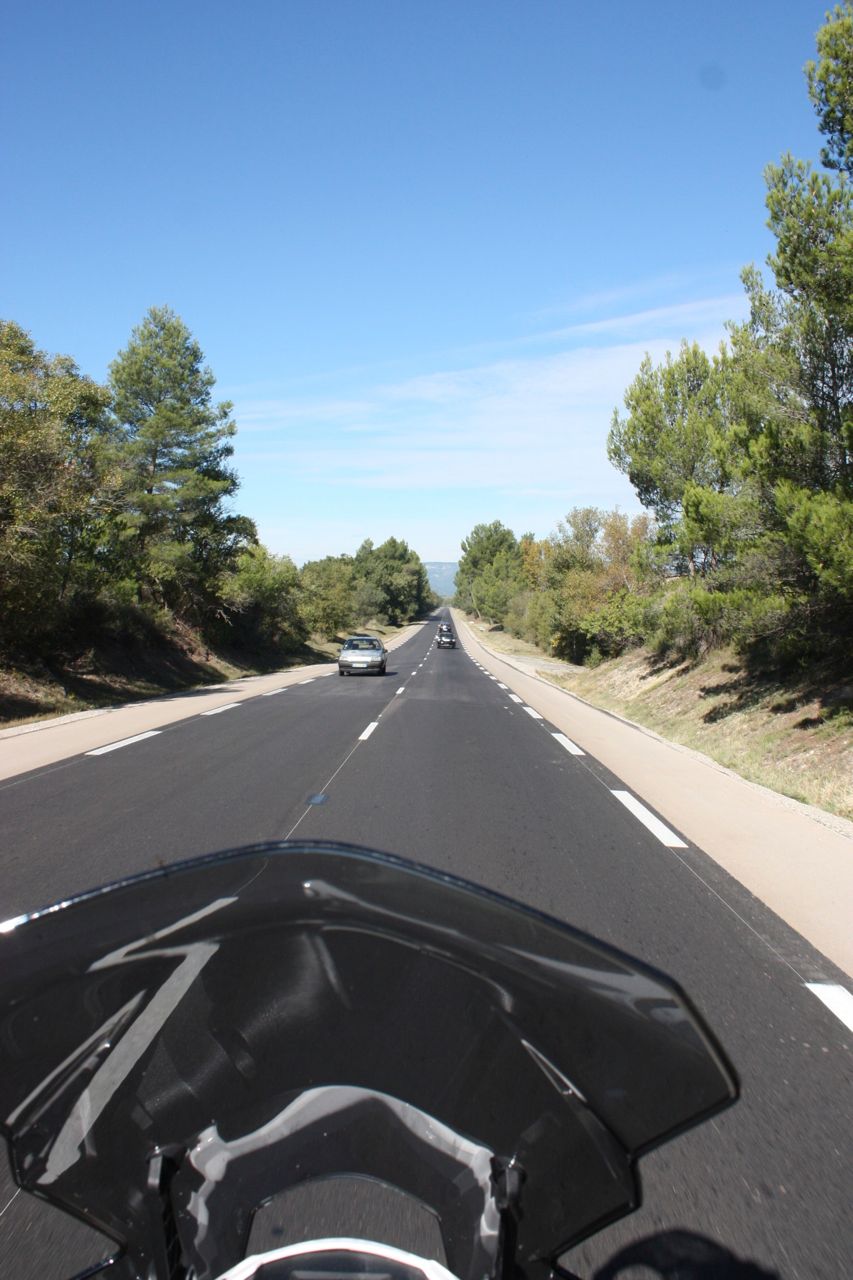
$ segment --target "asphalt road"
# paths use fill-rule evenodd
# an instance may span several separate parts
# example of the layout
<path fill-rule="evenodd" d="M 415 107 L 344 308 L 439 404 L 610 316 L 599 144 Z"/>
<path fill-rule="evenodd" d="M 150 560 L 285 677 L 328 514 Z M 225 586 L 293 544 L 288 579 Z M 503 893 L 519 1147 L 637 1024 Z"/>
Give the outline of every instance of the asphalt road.
<path fill-rule="evenodd" d="M 574 1250 L 567 1262 L 583 1275 L 592 1275 L 625 1249 L 620 1277 L 634 1276 L 629 1263 L 675 1278 L 841 1280 L 853 1274 L 850 1032 L 804 985 L 784 959 L 794 951 L 821 973 L 832 967 L 694 846 L 666 844 L 614 795 L 621 782 L 588 755 L 578 756 L 465 651 L 433 648 L 434 625 L 427 625 L 391 655 L 386 678 L 309 677 L 286 690 L 174 723 L 155 735 L 101 755 L 80 755 L 0 783 L 0 917 L 6 918 L 120 876 L 216 849 L 286 837 L 339 839 L 401 854 L 472 879 L 556 915 L 668 972 L 687 990 L 727 1050 L 742 1080 L 743 1097 L 734 1109 L 643 1160 L 644 1208 Z M 5 1174 L 0 1185 L 0 1274 L 25 1280 L 65 1276 L 92 1257 L 85 1229 L 18 1194 Z"/>

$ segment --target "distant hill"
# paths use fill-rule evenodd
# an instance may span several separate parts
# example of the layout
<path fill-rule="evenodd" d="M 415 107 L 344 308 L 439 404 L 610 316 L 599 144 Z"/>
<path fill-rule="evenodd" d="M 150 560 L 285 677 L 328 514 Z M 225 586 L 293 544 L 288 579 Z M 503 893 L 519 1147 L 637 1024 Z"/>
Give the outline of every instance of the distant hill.
<path fill-rule="evenodd" d="M 455 594 L 455 575 L 458 569 L 458 562 L 428 562 L 424 562 L 431 588 L 440 596 L 451 596 Z"/>

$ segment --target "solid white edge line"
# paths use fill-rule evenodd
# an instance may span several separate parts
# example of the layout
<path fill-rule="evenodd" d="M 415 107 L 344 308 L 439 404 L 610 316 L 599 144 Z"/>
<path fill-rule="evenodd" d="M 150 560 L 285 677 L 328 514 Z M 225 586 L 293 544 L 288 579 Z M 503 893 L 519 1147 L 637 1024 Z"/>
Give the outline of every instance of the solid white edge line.
<path fill-rule="evenodd" d="M 523 699 L 518 695 L 510 692 L 510 699 L 517 703 L 522 703 Z"/>
<path fill-rule="evenodd" d="M 688 848 L 687 844 L 676 835 L 634 796 L 625 790 L 612 789 L 612 794 L 664 845 L 671 848 Z"/>
<path fill-rule="evenodd" d="M 537 711 L 530 707 L 525 705 L 523 708 L 532 718 L 540 720 L 544 718 Z"/>
<path fill-rule="evenodd" d="M 157 735 L 163 731 L 159 730 L 150 730 L 99 748 L 83 753 L 89 756 L 98 756 Z"/>
<path fill-rule="evenodd" d="M 359 736 L 359 740 L 363 741 L 367 740 L 378 726 L 378 721 L 373 721 L 366 728 Z"/>
<path fill-rule="evenodd" d="M 211 716 L 240 706 L 242 704 L 236 702 L 231 704 L 226 704 L 217 708 L 201 713 L 199 714 L 202 716 Z"/>
<path fill-rule="evenodd" d="M 579 756 L 584 756 L 585 752 L 576 744 L 563 734 L 555 731 L 552 735 L 559 744 L 572 755 Z"/>
<path fill-rule="evenodd" d="M 853 1033 L 853 995 L 845 988 L 839 984 L 823 983 L 806 983 L 805 986 Z"/>

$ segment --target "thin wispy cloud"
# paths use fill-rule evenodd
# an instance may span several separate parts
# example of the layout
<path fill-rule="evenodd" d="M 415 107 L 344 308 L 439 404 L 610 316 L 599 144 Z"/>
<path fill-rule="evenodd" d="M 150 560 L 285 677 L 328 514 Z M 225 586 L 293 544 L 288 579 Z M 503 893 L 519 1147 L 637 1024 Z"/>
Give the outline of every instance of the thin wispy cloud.
<path fill-rule="evenodd" d="M 550 337 L 556 339 L 581 334 L 643 332 L 664 328 L 671 329 L 673 324 L 684 325 L 706 324 L 709 320 L 716 321 L 722 316 L 725 320 L 741 312 L 743 308 L 743 294 L 727 294 L 722 296 L 658 307 L 632 313 L 579 323 L 551 332 Z"/>
<path fill-rule="evenodd" d="M 237 402 L 238 439 L 237 462 L 246 487 L 257 477 L 268 488 L 277 482 L 295 521 L 286 543 L 276 546 L 277 515 L 271 509 L 269 525 L 260 517 L 261 536 L 276 550 L 293 552 L 294 528 L 305 538 L 308 556 L 334 552 L 324 514 L 332 516 L 338 529 L 347 508 L 353 508 L 353 537 L 363 538 L 366 513 L 394 509 L 399 536 L 410 537 L 427 510 L 437 505 L 454 514 L 450 546 L 424 546 L 424 555 L 452 559 L 460 537 L 481 517 L 546 534 L 573 505 L 639 507 L 626 479 L 607 461 L 606 440 L 612 416 L 647 352 L 657 363 L 685 337 L 713 352 L 725 334 L 725 322 L 743 312 L 741 295 L 724 294 L 616 314 L 512 341 L 502 357 L 423 369 L 399 380 L 365 380 L 354 395 L 275 396 Z M 306 519 L 318 525 L 306 532 Z"/>

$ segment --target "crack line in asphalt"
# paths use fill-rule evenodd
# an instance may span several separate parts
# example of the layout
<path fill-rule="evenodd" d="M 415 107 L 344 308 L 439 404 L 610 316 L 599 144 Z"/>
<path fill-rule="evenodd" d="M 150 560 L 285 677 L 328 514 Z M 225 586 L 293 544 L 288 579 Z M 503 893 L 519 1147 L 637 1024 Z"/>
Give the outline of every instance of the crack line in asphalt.
<path fill-rule="evenodd" d="M 22 1188 L 18 1187 L 14 1193 L 0 1212 L 0 1217 L 2 1217 L 12 1204 L 20 1193 Z"/>
<path fill-rule="evenodd" d="M 357 749 L 359 745 L 359 741 L 357 741 L 341 763 L 325 784 L 322 786 L 317 794 L 322 794 L 327 795 L 331 784 Z M 288 840 L 314 806 L 315 805 L 309 803 L 305 810 L 282 839 Z"/>

